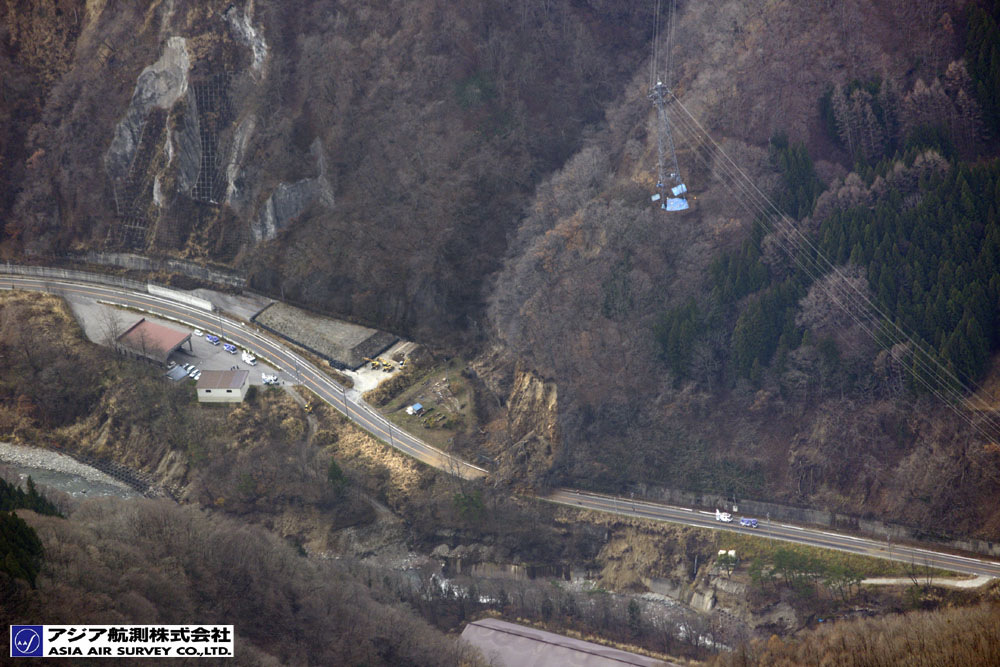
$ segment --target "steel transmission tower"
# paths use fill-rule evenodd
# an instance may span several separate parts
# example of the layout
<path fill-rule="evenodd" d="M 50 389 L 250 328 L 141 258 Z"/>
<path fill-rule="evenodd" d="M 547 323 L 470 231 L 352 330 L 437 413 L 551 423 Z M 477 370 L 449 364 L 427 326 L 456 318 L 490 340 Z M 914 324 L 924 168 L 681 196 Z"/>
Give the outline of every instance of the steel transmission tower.
<path fill-rule="evenodd" d="M 656 108 L 657 142 L 658 155 L 657 192 L 651 197 L 652 201 L 660 203 L 662 209 L 668 211 L 680 211 L 690 208 L 686 198 L 687 188 L 681 177 L 671 130 L 667 106 L 667 97 L 672 94 L 669 87 L 672 38 L 675 8 L 675 0 L 669 2 L 667 38 L 665 48 L 667 64 L 664 77 L 668 83 L 664 82 L 658 75 L 659 46 L 660 0 L 657 0 L 654 21 L 653 54 L 651 65 L 650 90 L 648 96 Z"/>

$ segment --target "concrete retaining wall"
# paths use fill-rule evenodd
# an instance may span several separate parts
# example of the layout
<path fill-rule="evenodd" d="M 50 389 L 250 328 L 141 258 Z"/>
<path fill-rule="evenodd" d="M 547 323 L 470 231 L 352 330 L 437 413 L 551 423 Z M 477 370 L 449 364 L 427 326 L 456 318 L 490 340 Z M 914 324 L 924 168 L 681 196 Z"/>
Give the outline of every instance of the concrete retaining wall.
<path fill-rule="evenodd" d="M 209 283 L 241 289 L 245 286 L 246 279 L 242 276 L 219 269 L 215 269 L 184 260 L 165 258 L 152 258 L 130 253 L 110 253 L 91 251 L 76 258 L 77 260 L 94 264 L 117 267 L 148 272 L 157 272 L 176 273 Z"/>
<path fill-rule="evenodd" d="M 90 466 L 129 486 L 145 496 L 153 498 L 166 497 L 176 500 L 179 496 L 179 489 L 171 488 L 158 484 L 154 477 L 144 472 L 133 469 L 119 463 L 105 459 L 98 459 L 83 453 L 67 452 L 65 453 L 81 463 Z"/>
<path fill-rule="evenodd" d="M 43 280 L 61 280 L 94 283 L 145 292 L 184 303 L 211 312 L 215 309 L 211 302 L 182 291 L 170 289 L 150 283 L 141 282 L 122 277 L 92 272 L 51 267 L 18 265 L 7 262 L 0 265 L 0 274 L 36 277 Z"/>
<path fill-rule="evenodd" d="M 941 531 L 935 531 L 931 527 L 922 529 L 828 511 L 784 505 L 763 501 L 739 498 L 738 502 L 739 514 L 782 521 L 831 527 L 840 530 L 851 531 L 871 537 L 898 540 L 931 541 L 949 548 L 992 556 L 1000 558 L 1000 541 L 989 541 L 967 538 L 956 538 Z M 675 505 L 713 509 L 732 509 L 732 499 L 718 494 L 698 493 L 639 483 L 629 487 L 627 491 L 642 497 Z"/>
<path fill-rule="evenodd" d="M 147 283 L 147 293 L 180 302 L 210 312 L 214 312 L 214 305 L 209 301 L 192 295 L 186 292 L 170 289 L 151 283 Z"/>
<path fill-rule="evenodd" d="M 146 291 L 146 283 L 121 277 L 70 269 L 12 264 L 8 262 L 0 265 L 0 273 L 11 275 L 29 276 L 42 279 L 61 280 L 96 283 L 133 290 Z"/>
<path fill-rule="evenodd" d="M 296 340 L 285 334 L 257 321 L 255 316 L 251 320 L 254 325 L 288 342 L 298 346 L 304 349 L 329 363 L 332 368 L 342 371 L 351 370 L 347 365 L 340 361 L 332 358 L 313 348 Z"/>

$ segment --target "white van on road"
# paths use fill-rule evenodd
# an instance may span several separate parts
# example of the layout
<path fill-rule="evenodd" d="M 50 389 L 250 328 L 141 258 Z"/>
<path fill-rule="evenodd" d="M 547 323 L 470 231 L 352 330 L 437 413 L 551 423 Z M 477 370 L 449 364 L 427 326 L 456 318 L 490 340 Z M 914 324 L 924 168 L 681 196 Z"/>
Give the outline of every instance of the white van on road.
<path fill-rule="evenodd" d="M 716 508 L 715 513 L 715 517 L 717 521 L 728 523 L 732 522 L 733 518 L 731 514 L 726 512 L 722 512 Z"/>

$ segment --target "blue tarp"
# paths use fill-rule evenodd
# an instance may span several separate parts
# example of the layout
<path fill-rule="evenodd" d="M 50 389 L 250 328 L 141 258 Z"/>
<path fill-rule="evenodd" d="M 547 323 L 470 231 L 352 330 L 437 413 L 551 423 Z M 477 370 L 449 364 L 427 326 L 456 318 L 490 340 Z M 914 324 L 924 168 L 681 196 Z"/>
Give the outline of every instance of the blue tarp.
<path fill-rule="evenodd" d="M 661 195 L 657 193 L 651 196 L 651 201 L 655 202 L 660 200 L 661 199 Z"/>
<path fill-rule="evenodd" d="M 669 211 L 676 211 L 687 210 L 689 207 L 688 203 L 685 199 L 677 198 L 668 198 L 662 206 L 663 209 Z"/>
<path fill-rule="evenodd" d="M 687 189 L 685 184 L 681 183 L 681 184 L 671 189 L 672 194 L 676 197 L 686 193 Z"/>
<path fill-rule="evenodd" d="M 414 403 L 411 407 L 414 413 L 419 413 L 423 408 L 422 404 L 418 403 Z"/>

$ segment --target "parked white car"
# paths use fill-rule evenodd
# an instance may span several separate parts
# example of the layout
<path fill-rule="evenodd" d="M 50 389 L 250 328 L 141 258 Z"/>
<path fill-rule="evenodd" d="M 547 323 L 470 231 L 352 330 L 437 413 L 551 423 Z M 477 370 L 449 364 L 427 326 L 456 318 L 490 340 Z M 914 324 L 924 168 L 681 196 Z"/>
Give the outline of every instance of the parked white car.
<path fill-rule="evenodd" d="M 246 363 L 251 366 L 256 365 L 256 358 L 247 351 L 243 351 L 241 357 L 242 361 Z"/>
<path fill-rule="evenodd" d="M 203 336 L 203 331 L 199 329 L 195 329 L 192 334 L 199 337 Z"/>

